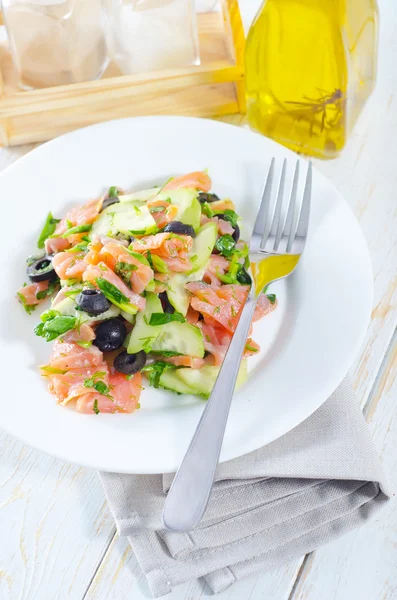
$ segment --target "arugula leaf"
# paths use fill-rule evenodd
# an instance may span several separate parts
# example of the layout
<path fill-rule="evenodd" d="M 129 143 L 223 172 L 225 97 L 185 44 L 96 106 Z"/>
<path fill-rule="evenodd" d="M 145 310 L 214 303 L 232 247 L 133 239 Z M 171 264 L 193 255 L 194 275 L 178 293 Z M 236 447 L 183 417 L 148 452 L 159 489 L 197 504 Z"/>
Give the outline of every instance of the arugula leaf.
<path fill-rule="evenodd" d="M 70 236 L 70 235 L 87 232 L 91 230 L 92 226 L 92 224 L 82 224 L 84 225 L 80 225 L 68 228 L 61 236 L 62 238 L 66 238 Z"/>
<path fill-rule="evenodd" d="M 52 295 L 57 288 L 58 286 L 58 281 L 50 281 L 47 289 L 40 291 L 36 293 L 36 298 L 39 300 L 45 299 L 47 297 Z"/>
<path fill-rule="evenodd" d="M 95 414 L 99 414 L 100 412 L 98 408 L 98 401 L 99 400 L 95 399 L 93 405 L 93 411 Z"/>
<path fill-rule="evenodd" d="M 128 263 L 121 261 L 122 262 L 117 262 L 115 266 L 115 272 L 123 281 L 129 288 L 130 286 L 130 281 L 131 273 L 139 268 L 136 265 Z"/>
<path fill-rule="evenodd" d="M 147 365 L 141 369 L 141 372 L 144 372 L 147 376 L 149 380 L 150 385 L 158 389 L 161 375 L 164 371 L 175 367 L 163 361 L 158 361 L 148 365 Z"/>
<path fill-rule="evenodd" d="M 55 232 L 56 226 L 60 221 L 60 219 L 55 219 L 50 211 L 46 220 L 42 230 L 39 237 L 37 244 L 38 248 L 44 248 L 44 244 L 46 239 L 50 237 Z"/>
<path fill-rule="evenodd" d="M 216 240 L 215 247 L 219 252 L 219 253 L 228 258 L 232 256 L 235 251 L 236 242 L 230 234 L 226 234 L 221 236 Z"/>
<path fill-rule="evenodd" d="M 276 300 L 277 299 L 276 294 L 267 294 L 267 297 L 270 303 L 273 305 L 275 304 Z"/>
<path fill-rule="evenodd" d="M 96 282 L 99 288 L 105 296 L 109 301 L 118 304 L 123 304 L 131 302 L 116 286 L 109 282 L 105 279 L 101 277 L 96 278 Z"/>
<path fill-rule="evenodd" d="M 44 313 L 41 317 L 42 321 L 34 330 L 35 334 L 44 338 L 47 342 L 52 341 L 61 335 L 77 327 L 78 321 L 76 317 L 57 314 L 50 316 Z M 58 311 L 45 311 L 48 313 L 55 313 Z"/>
<path fill-rule="evenodd" d="M 154 326 L 166 324 L 175 321 L 183 323 L 186 321 L 182 314 L 178 312 L 171 313 L 173 314 L 167 313 L 152 313 L 150 318 L 149 325 Z"/>
<path fill-rule="evenodd" d="M 29 315 L 36 309 L 37 305 L 29 305 L 26 303 L 26 299 L 21 292 L 17 292 L 17 294 L 19 301 L 23 307 L 24 309 Z"/>

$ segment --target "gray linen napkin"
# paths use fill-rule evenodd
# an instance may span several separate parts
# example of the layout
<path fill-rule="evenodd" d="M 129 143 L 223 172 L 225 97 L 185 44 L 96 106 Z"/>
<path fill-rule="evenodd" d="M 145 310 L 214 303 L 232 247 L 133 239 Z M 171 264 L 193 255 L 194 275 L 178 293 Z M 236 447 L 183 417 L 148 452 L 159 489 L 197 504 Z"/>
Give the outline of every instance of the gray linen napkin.
<path fill-rule="evenodd" d="M 224 590 L 235 581 L 276 567 L 287 561 L 311 551 L 363 523 L 389 499 L 382 470 L 366 425 L 349 381 L 345 380 L 323 406 L 298 427 L 274 442 L 252 453 L 219 465 L 211 498 L 202 523 L 189 534 L 172 533 L 162 528 L 162 507 L 174 475 L 124 475 L 109 473 L 100 473 L 106 496 L 120 535 L 127 536 L 154 597 L 166 594 L 175 586 L 202 575 L 215 593 Z"/>

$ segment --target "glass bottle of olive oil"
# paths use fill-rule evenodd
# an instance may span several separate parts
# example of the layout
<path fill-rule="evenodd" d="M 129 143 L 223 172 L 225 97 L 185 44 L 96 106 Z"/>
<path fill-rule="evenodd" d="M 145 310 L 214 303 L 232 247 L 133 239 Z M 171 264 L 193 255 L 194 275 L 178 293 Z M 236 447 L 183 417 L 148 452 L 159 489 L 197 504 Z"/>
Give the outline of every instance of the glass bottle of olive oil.
<path fill-rule="evenodd" d="M 378 37 L 378 9 L 376 0 L 265 0 L 251 27 L 246 44 L 246 82 L 248 119 L 251 127 L 298 152 L 322 158 L 334 158 L 340 153 L 366 101 L 374 88 L 376 73 Z"/>

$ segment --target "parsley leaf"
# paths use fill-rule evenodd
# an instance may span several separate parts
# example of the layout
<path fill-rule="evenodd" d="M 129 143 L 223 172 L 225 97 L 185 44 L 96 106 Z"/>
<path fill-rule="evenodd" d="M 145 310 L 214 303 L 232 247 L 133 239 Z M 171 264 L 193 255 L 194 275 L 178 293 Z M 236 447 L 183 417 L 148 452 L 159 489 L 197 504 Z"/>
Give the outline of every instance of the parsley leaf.
<path fill-rule="evenodd" d="M 45 223 L 39 237 L 37 244 L 38 248 L 44 248 L 44 244 L 46 239 L 50 237 L 55 232 L 56 226 L 60 221 L 60 219 L 55 219 L 50 211 L 49 212 Z"/>
<path fill-rule="evenodd" d="M 84 225 L 80 225 L 68 228 L 61 236 L 62 238 L 66 238 L 70 236 L 70 235 L 87 232 L 91 230 L 92 226 L 92 224 L 82 224 Z"/>
<path fill-rule="evenodd" d="M 99 378 L 107 374 L 104 372 L 97 372 L 90 377 L 85 379 L 83 385 L 87 388 L 92 388 L 100 394 L 108 397 L 113 399 L 110 393 L 110 389 L 105 382 L 100 380 Z"/>
<path fill-rule="evenodd" d="M 276 301 L 276 294 L 267 294 L 267 297 L 269 301 L 272 305 L 274 305 Z"/>
<path fill-rule="evenodd" d="M 93 405 L 93 411 L 95 414 L 99 414 L 100 412 L 98 408 L 98 401 L 99 400 L 95 399 Z"/>
<path fill-rule="evenodd" d="M 142 368 L 141 371 L 145 373 L 149 380 L 150 385 L 158 389 L 161 376 L 164 371 L 171 368 L 176 368 L 168 363 L 162 361 L 158 361 L 153 363 Z"/>
<path fill-rule="evenodd" d="M 236 242 L 230 234 L 226 234 L 219 237 L 215 243 L 215 247 L 219 252 L 221 254 L 227 258 L 230 258 L 233 254 L 235 250 Z"/>
<path fill-rule="evenodd" d="M 41 317 L 42 322 L 33 330 L 35 334 L 44 338 L 47 342 L 52 341 L 61 335 L 77 327 L 78 321 L 76 317 L 70 316 L 62 315 L 56 311 L 46 311 Z"/>
<path fill-rule="evenodd" d="M 101 276 L 95 280 L 99 288 L 108 300 L 116 304 L 124 304 L 130 302 L 128 298 L 114 285 L 103 278 Z"/>
<path fill-rule="evenodd" d="M 182 314 L 178 312 L 171 313 L 173 314 L 167 313 L 152 313 L 150 318 L 149 325 L 154 326 L 166 324 L 175 321 L 183 323 L 186 321 Z"/>

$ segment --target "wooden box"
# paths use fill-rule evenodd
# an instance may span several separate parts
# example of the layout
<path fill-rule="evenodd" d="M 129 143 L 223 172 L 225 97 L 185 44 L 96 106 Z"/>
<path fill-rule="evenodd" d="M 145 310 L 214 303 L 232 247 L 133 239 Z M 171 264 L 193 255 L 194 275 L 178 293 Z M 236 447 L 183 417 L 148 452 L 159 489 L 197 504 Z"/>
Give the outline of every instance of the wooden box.
<path fill-rule="evenodd" d="M 22 92 L 18 86 L 17 76 L 7 46 L 0 46 L 1 79 L 0 84 L 0 145 L 6 146 L 45 141 L 64 133 L 84 126 L 112 119 L 132 116 L 173 114 L 208 117 L 245 112 L 243 55 L 245 39 L 237 0 L 224 0 L 222 11 L 198 14 L 198 22 L 201 65 L 197 66 L 122 77 L 114 65 L 110 65 L 104 76 L 99 80 Z"/>

